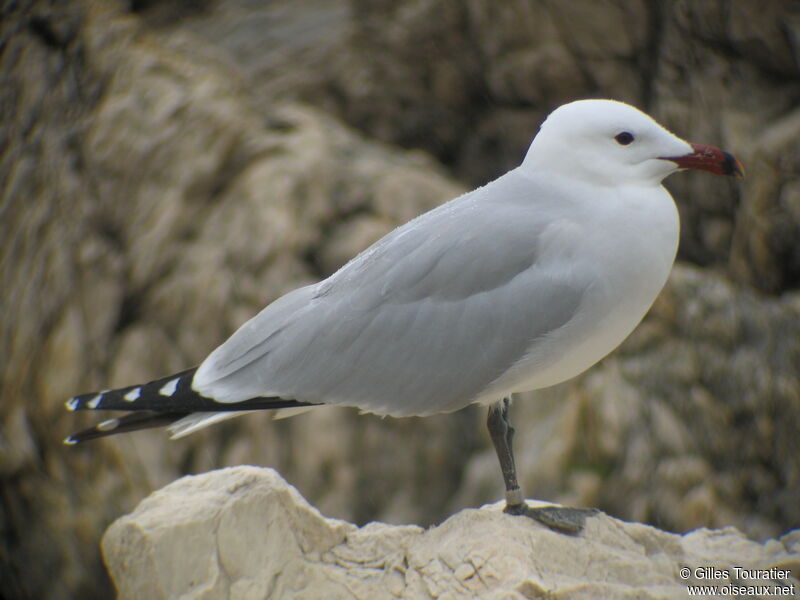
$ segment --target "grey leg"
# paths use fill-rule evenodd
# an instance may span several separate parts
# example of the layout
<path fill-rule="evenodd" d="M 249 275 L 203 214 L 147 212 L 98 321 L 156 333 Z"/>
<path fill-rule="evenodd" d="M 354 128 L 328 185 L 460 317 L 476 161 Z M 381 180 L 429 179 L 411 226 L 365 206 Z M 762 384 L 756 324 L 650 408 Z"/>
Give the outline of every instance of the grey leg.
<path fill-rule="evenodd" d="M 506 489 L 506 506 L 505 511 L 514 514 L 521 514 L 513 511 L 524 507 L 524 497 L 518 484 L 512 444 L 515 431 L 509 420 L 509 413 L 510 397 L 507 397 L 489 408 L 487 419 L 487 427 L 500 463 Z"/>
<path fill-rule="evenodd" d="M 500 463 L 506 489 L 506 506 L 503 511 L 512 515 L 523 515 L 542 523 L 551 528 L 565 533 L 576 534 L 582 530 L 586 518 L 597 513 L 597 509 L 572 508 L 555 506 L 549 507 L 531 508 L 525 503 L 523 494 L 518 483 L 512 445 L 515 429 L 510 425 L 509 414 L 510 396 L 489 408 L 487 419 L 487 427 Z"/>

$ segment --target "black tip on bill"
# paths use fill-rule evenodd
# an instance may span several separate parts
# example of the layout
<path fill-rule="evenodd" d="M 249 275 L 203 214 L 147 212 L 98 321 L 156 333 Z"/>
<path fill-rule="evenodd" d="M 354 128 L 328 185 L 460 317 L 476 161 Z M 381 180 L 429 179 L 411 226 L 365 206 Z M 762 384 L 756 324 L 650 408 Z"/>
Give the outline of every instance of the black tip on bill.
<path fill-rule="evenodd" d="M 731 175 L 737 178 L 743 178 L 745 173 L 742 165 L 731 153 L 723 152 L 724 158 L 725 159 L 722 166 L 723 170 L 726 175 Z"/>

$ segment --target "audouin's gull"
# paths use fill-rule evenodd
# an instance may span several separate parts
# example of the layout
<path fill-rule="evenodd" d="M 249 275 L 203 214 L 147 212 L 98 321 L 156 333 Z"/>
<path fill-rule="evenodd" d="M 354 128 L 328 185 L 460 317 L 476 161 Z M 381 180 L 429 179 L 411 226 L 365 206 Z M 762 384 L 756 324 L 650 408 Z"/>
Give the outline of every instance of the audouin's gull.
<path fill-rule="evenodd" d="M 506 512 L 531 516 L 566 531 L 579 531 L 584 513 L 574 509 L 527 507 L 516 477 L 508 411 L 511 394 L 552 386 L 580 374 L 616 348 L 642 319 L 666 281 L 676 254 L 680 223 L 674 201 L 660 182 L 678 169 L 699 169 L 722 175 L 743 176 L 742 166 L 730 153 L 681 140 L 634 107 L 611 100 L 581 100 L 560 107 L 547 117 L 521 165 L 494 181 L 422 215 L 389 233 L 322 282 L 295 290 L 267 306 L 194 368 L 144 384 L 74 397 L 67 402 L 68 409 L 133 411 L 66 438 L 67 445 L 136 429 L 168 425 L 174 439 L 250 410 L 271 410 L 276 417 L 289 416 L 323 404 L 355 407 L 366 412 L 397 417 L 454 411 L 473 403 L 488 405 L 488 428 L 498 456 L 506 486 Z"/>

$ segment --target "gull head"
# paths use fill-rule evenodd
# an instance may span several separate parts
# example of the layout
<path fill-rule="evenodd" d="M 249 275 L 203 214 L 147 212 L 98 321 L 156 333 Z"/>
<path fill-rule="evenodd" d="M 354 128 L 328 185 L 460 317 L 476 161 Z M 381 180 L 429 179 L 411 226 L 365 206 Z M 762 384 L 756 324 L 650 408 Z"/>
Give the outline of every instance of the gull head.
<path fill-rule="evenodd" d="M 598 185 L 659 185 L 664 178 L 677 170 L 686 169 L 704 170 L 720 175 L 743 176 L 744 171 L 740 163 L 730 154 L 711 146 L 690 143 L 674 135 L 646 114 L 632 106 L 614 100 L 580 100 L 559 107 L 547 117 L 530 147 L 522 167 L 526 172 L 545 171 Z"/>

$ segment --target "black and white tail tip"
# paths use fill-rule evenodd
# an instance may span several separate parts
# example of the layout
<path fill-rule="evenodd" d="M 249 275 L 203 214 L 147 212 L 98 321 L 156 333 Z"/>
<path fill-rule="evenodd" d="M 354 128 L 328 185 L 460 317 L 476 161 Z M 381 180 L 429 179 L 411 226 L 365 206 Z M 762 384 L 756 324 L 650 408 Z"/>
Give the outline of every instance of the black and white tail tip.
<path fill-rule="evenodd" d="M 191 388 L 196 368 L 192 368 L 148 383 L 76 396 L 67 401 L 65 405 L 68 411 L 95 410 L 128 411 L 125 415 L 105 420 L 93 427 L 68 436 L 63 443 L 67 445 L 73 445 L 96 438 L 143 429 L 170 425 L 192 413 L 242 411 L 302 407 L 310 404 L 274 397 L 259 397 L 240 402 L 222 403 L 200 394 Z"/>
<path fill-rule="evenodd" d="M 75 396 L 66 402 L 65 406 L 69 411 L 88 410 L 153 410 L 161 412 L 174 412 L 202 410 L 203 403 L 213 407 L 205 410 L 218 410 L 218 403 L 195 392 L 191 387 L 196 368 L 194 368 L 143 384 Z"/>
<path fill-rule="evenodd" d="M 68 411 L 97 410 L 135 411 L 124 416 L 108 419 L 91 428 L 69 436 L 64 440 L 64 444 L 71 445 L 109 435 L 142 429 L 167 425 L 193 412 L 203 409 L 205 405 L 214 406 L 217 411 L 218 404 L 200 395 L 190 388 L 196 368 L 179 373 L 144 384 L 76 396 L 67 401 L 65 405 Z"/>

